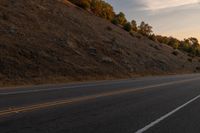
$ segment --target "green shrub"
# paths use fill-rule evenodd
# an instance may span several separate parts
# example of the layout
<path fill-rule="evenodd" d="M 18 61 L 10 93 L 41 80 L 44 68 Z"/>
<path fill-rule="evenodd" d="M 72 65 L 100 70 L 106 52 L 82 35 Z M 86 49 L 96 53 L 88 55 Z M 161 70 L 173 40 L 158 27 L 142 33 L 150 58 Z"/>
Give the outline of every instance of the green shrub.
<path fill-rule="evenodd" d="M 123 12 L 118 13 L 120 14 L 116 14 L 112 21 L 117 24 L 124 26 L 127 22 L 125 15 Z"/>
<path fill-rule="evenodd" d="M 179 40 L 175 38 L 173 38 L 171 37 L 168 43 L 168 45 L 175 49 L 178 49 L 180 44 Z"/>
<path fill-rule="evenodd" d="M 131 21 L 132 31 L 133 31 L 137 32 L 138 28 L 137 30 L 137 22 L 134 20 Z"/>
<path fill-rule="evenodd" d="M 172 54 L 176 56 L 178 56 L 179 52 L 177 51 L 173 51 Z"/>
<path fill-rule="evenodd" d="M 102 18 L 104 18 L 110 21 L 112 21 L 114 19 L 115 15 L 115 13 L 113 7 L 108 3 L 102 0 L 91 0 L 91 11 L 96 15 Z"/>
<path fill-rule="evenodd" d="M 156 36 L 153 34 L 152 34 L 148 36 L 149 39 L 155 42 L 157 42 Z"/>
<path fill-rule="evenodd" d="M 123 26 L 124 30 L 128 31 L 129 33 L 131 31 L 132 27 L 130 23 L 129 22 L 127 23 Z"/>
<path fill-rule="evenodd" d="M 91 1 L 89 0 L 68 0 L 71 2 L 80 7 L 84 9 L 90 9 Z"/>
<path fill-rule="evenodd" d="M 114 18 L 111 22 L 115 25 L 118 25 L 119 24 L 117 20 L 115 19 Z"/>
<path fill-rule="evenodd" d="M 149 36 L 153 33 L 152 28 L 153 27 L 148 24 L 142 21 L 140 25 L 139 27 L 138 25 L 138 32 L 143 35 L 148 37 Z"/>
<path fill-rule="evenodd" d="M 90 7 L 90 3 L 86 1 L 83 1 L 83 3 L 81 3 L 80 7 L 82 7 L 84 9 L 89 9 Z"/>

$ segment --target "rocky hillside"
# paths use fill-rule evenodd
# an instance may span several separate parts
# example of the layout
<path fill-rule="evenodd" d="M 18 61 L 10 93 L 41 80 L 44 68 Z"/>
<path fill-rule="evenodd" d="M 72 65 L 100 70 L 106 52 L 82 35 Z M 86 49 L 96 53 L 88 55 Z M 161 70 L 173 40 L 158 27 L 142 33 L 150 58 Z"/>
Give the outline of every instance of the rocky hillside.
<path fill-rule="evenodd" d="M 0 3 L 0 85 L 23 84 L 29 84 L 48 83 L 63 82 L 83 80 L 89 80 L 117 78 L 126 78 L 138 75 L 148 75 L 176 73 L 182 73 L 198 71 L 200 63 L 197 57 L 193 58 L 182 52 L 171 48 L 163 44 L 156 43 L 136 33 L 132 35 L 125 31 L 121 28 L 114 25 L 109 22 L 71 4 L 64 0 L 1 0 Z"/>

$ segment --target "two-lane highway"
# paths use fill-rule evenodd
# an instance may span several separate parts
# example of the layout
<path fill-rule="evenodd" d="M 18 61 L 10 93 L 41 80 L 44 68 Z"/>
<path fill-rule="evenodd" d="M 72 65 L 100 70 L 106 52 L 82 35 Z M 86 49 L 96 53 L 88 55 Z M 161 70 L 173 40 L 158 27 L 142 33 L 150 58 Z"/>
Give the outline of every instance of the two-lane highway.
<path fill-rule="evenodd" d="M 183 133 L 194 132 L 200 132 L 200 121 L 198 111 L 200 111 L 200 74 L 188 74 L 186 75 L 166 76 L 141 78 L 135 79 L 108 81 L 101 81 L 97 82 L 61 85 L 54 85 L 30 87 L 25 87 L 8 89 L 4 88 L 0 88 L 0 132 L 3 133 L 135 133 L 150 132 L 175 133 L 179 132 Z"/>

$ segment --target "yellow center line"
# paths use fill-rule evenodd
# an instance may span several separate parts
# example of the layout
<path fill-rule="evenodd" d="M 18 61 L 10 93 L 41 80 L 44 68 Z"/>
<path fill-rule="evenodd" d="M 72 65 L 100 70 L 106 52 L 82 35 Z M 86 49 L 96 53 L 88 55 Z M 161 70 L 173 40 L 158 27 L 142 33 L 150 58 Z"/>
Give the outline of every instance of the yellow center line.
<path fill-rule="evenodd" d="M 98 98 L 111 96 L 116 95 L 128 93 L 133 92 L 142 91 L 147 89 L 159 87 L 166 86 L 170 85 L 183 83 L 198 80 L 200 80 L 200 78 L 193 78 L 195 79 L 184 80 L 171 82 L 159 84 L 146 86 L 145 87 L 141 87 L 128 89 L 112 91 L 113 92 L 107 92 L 99 94 L 92 95 L 88 96 L 84 96 L 75 98 L 61 100 L 50 102 L 49 102 L 38 104 L 31 105 L 19 107 L 7 109 L 0 111 L 0 117 L 2 117 L 8 115 L 15 114 L 21 112 L 26 112 L 35 110 L 44 109 L 50 107 L 52 107 L 60 105 L 66 105 L 78 102 L 82 102 L 88 100 L 96 99 Z"/>

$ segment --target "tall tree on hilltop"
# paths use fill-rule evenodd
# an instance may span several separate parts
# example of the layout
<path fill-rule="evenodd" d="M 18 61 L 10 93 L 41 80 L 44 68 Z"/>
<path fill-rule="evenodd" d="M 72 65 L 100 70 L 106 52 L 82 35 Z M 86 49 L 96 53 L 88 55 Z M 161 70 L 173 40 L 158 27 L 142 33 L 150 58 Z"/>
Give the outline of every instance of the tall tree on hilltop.
<path fill-rule="evenodd" d="M 126 23 L 127 25 L 127 20 L 124 13 L 122 12 L 120 12 L 120 13 L 116 15 L 114 19 L 111 21 L 115 24 L 118 24 L 124 26 Z"/>
<path fill-rule="evenodd" d="M 131 21 L 132 31 L 133 31 L 137 32 L 138 28 L 137 27 L 137 22 L 134 20 Z"/>
<path fill-rule="evenodd" d="M 151 26 L 143 21 L 142 21 L 139 27 L 138 28 L 138 32 L 145 36 L 149 36 L 153 33 L 152 28 L 152 26 Z"/>
<path fill-rule="evenodd" d="M 112 6 L 106 2 L 101 0 L 92 0 L 91 3 L 91 10 L 94 14 L 98 16 L 106 19 L 111 21 L 113 18 L 114 18 L 115 14 L 114 10 Z"/>
<path fill-rule="evenodd" d="M 90 9 L 91 0 L 68 0 L 71 2 L 84 9 L 88 9 L 86 10 Z"/>

